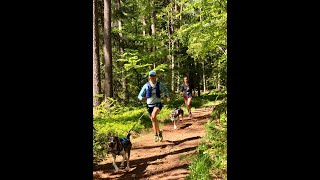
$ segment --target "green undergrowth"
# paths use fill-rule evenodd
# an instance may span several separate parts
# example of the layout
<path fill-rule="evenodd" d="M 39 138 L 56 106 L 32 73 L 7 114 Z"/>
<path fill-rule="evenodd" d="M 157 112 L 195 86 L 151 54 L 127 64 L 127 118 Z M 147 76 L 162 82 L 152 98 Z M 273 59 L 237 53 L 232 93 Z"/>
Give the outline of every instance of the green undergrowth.
<path fill-rule="evenodd" d="M 185 178 L 188 180 L 196 180 L 200 179 L 204 180 L 215 179 L 227 179 L 227 112 L 227 107 L 226 98 L 217 104 L 211 115 L 210 119 L 205 126 L 206 134 L 201 140 L 200 144 L 197 148 L 197 154 L 195 160 L 194 158 L 189 168 L 191 173 Z"/>

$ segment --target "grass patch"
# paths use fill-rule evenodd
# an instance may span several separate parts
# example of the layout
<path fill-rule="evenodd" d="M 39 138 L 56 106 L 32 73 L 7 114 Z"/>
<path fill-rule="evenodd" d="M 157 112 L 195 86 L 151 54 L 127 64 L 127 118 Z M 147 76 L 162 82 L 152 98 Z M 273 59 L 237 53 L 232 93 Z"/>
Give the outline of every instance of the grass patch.
<path fill-rule="evenodd" d="M 189 154 L 181 155 L 179 158 L 180 161 L 184 161 L 188 163 L 192 162 L 196 159 L 197 155 L 196 151 L 195 153 Z"/>
<path fill-rule="evenodd" d="M 212 178 L 212 177 L 209 172 L 212 166 L 212 162 L 210 158 L 211 157 L 206 154 L 202 153 L 199 153 L 196 159 L 189 167 L 191 174 L 185 178 L 188 180 L 200 180 L 198 179 L 205 180 L 211 180 Z"/>
<path fill-rule="evenodd" d="M 202 180 L 211 179 L 227 179 L 227 116 L 226 114 L 227 110 L 227 106 L 226 99 L 224 99 L 219 102 L 216 102 L 217 104 L 214 110 L 211 115 L 211 119 L 205 126 L 206 131 L 206 135 L 202 139 L 201 144 L 197 147 L 198 154 L 197 159 L 193 161 L 189 167 L 191 173 L 185 179 L 191 180 L 204 179 Z"/>

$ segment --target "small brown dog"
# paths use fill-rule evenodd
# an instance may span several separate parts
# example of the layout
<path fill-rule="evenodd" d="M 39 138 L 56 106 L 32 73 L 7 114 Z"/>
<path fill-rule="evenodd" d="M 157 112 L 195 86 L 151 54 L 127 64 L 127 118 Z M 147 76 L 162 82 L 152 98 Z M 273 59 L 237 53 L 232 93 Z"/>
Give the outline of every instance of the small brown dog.
<path fill-rule="evenodd" d="M 124 170 L 129 171 L 130 166 L 129 163 L 130 153 L 132 145 L 131 141 L 130 140 L 130 133 L 127 134 L 126 138 L 119 138 L 117 132 L 116 135 L 110 136 L 108 150 L 107 152 L 112 154 L 113 160 L 112 162 L 115 169 L 115 173 L 119 171 L 119 169 L 115 162 L 116 160 L 116 156 L 118 155 L 122 155 L 123 158 L 120 166 L 124 166 L 124 160 L 128 161 L 127 162 L 127 166 Z"/>
<path fill-rule="evenodd" d="M 183 115 L 184 113 L 182 109 L 180 108 L 182 107 L 177 107 L 179 108 L 175 108 L 172 112 L 171 111 L 170 118 L 174 125 L 174 129 L 177 129 L 177 124 L 180 119 L 179 118 L 180 114 L 181 116 L 181 120 L 183 120 Z"/>

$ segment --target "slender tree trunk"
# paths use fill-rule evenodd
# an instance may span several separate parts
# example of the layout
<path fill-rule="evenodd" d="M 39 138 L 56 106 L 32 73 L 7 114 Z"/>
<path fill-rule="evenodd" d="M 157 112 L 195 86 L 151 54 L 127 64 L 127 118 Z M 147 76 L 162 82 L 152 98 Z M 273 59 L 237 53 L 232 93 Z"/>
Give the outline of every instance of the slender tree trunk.
<path fill-rule="evenodd" d="M 173 16 L 175 13 L 176 6 L 176 2 L 174 2 L 175 6 L 174 7 L 175 9 L 172 8 L 172 12 L 170 18 L 170 29 L 171 27 L 170 32 L 170 40 L 172 37 L 171 44 L 172 42 L 172 50 L 171 55 L 172 71 L 172 79 L 171 88 L 172 92 L 174 92 L 174 88 L 175 80 L 174 82 L 175 76 L 175 69 L 174 71 L 175 65 L 175 61 L 174 54 L 175 56 L 174 52 L 175 42 L 174 38 L 172 38 L 173 32 L 174 34 L 174 25 Z"/>
<path fill-rule="evenodd" d="M 200 73 L 199 75 L 200 70 L 199 66 L 200 66 L 198 63 L 197 68 L 198 72 L 197 70 L 198 74 L 198 78 L 200 81 Z M 200 96 L 201 91 L 200 84 L 199 82 L 198 92 L 198 96 Z M 200 9 L 200 23 L 202 21 L 201 12 L 201 6 Z M 203 87 L 204 85 L 205 81 L 204 83 L 203 81 Z"/>
<path fill-rule="evenodd" d="M 174 84 L 175 80 L 174 82 L 175 78 L 175 69 L 174 71 L 175 66 L 174 55 L 172 50 L 171 60 L 172 68 L 172 76 L 171 83 L 172 81 L 171 86 L 171 90 L 174 91 L 174 86 L 175 82 Z M 172 46 L 173 48 L 174 46 L 174 42 Z"/>
<path fill-rule="evenodd" d="M 100 67 L 99 48 L 99 36 L 98 27 L 97 4 L 97 0 L 93 0 L 93 105 L 94 107 L 99 105 L 101 102 L 101 98 L 97 96 L 101 93 L 101 86 L 100 71 Z"/>
<path fill-rule="evenodd" d="M 203 78 L 203 88 L 204 94 L 206 91 L 206 84 L 205 71 L 205 67 L 204 62 L 202 62 L 202 66 Z"/>
<path fill-rule="evenodd" d="M 221 90 L 220 79 L 218 79 L 217 90 L 218 91 L 220 91 Z M 219 76 L 219 78 L 220 78 L 220 77 Z"/>
<path fill-rule="evenodd" d="M 154 5 L 154 1 L 153 0 L 152 10 L 153 8 L 152 12 L 151 21 L 151 25 L 152 35 L 155 36 L 156 30 L 156 25 L 155 27 L 156 19 L 156 13 L 154 7 L 155 9 Z"/>
<path fill-rule="evenodd" d="M 104 0 L 104 43 L 103 47 L 105 63 L 105 99 L 108 97 L 113 97 L 113 87 L 112 80 L 113 82 L 112 71 L 112 62 L 111 35 L 111 0 Z"/>
<path fill-rule="evenodd" d="M 151 21 L 151 32 L 153 40 L 155 40 L 156 26 L 155 27 L 156 23 L 156 15 L 155 8 L 154 4 L 155 4 L 154 0 L 152 0 L 151 3 L 152 3 L 151 8 L 152 6 Z M 155 52 L 156 48 L 154 42 L 152 44 L 152 52 Z M 153 68 L 157 67 L 156 66 L 155 61 L 153 64 Z"/>
<path fill-rule="evenodd" d="M 102 1 L 97 0 L 97 6 L 98 14 L 97 15 L 100 21 L 99 25 L 98 23 L 99 42 L 99 50 L 100 70 L 100 74 L 101 88 L 100 93 L 103 94 L 103 97 L 101 97 L 101 101 L 103 101 L 105 94 L 105 69 L 105 62 L 103 54 L 104 36 L 103 32 L 104 30 L 104 6 L 104 2 Z"/>
<path fill-rule="evenodd" d="M 168 54 L 167 58 L 168 62 L 171 61 L 171 92 L 175 91 L 174 90 L 174 62 L 172 58 L 171 41 L 171 18 L 170 11 L 168 11 L 167 14 L 168 18 L 167 20 L 167 24 L 168 40 Z"/>
<path fill-rule="evenodd" d="M 143 28 L 143 34 L 144 38 L 146 34 L 145 26 L 146 28 L 146 22 L 145 17 L 142 18 Z"/>
<path fill-rule="evenodd" d="M 196 82 L 195 87 L 197 87 L 198 92 L 198 96 L 200 96 L 201 90 L 200 81 L 199 83 L 200 79 L 200 75 L 199 72 L 201 71 L 199 67 L 199 62 L 198 64 L 195 60 L 194 63 L 195 69 L 194 67 L 195 71 L 195 76 L 194 74 L 196 81 L 193 82 Z"/>
<path fill-rule="evenodd" d="M 217 85 L 216 90 L 219 91 L 221 90 L 220 79 L 221 78 L 220 75 L 220 64 L 219 61 L 217 66 L 218 70 L 218 74 L 217 81 Z"/>
<path fill-rule="evenodd" d="M 119 17 L 118 22 L 119 38 L 120 36 L 119 41 L 119 47 L 120 55 L 122 55 L 124 50 L 123 51 L 123 46 L 122 41 L 123 41 L 122 26 L 122 21 L 121 17 Z M 120 0 L 117 0 L 116 3 L 117 11 L 120 15 L 121 9 L 121 4 Z"/>
<path fill-rule="evenodd" d="M 177 92 L 179 92 L 180 82 L 180 73 L 179 71 L 180 67 L 180 63 L 178 59 L 177 66 L 177 70 L 178 68 L 177 74 L 177 78 L 178 76 L 177 81 Z M 182 23 L 182 10 L 183 4 L 181 4 L 180 7 L 180 14 L 179 21 L 178 25 L 179 25 L 178 29 L 181 27 Z M 180 48 L 180 44 L 178 39 L 176 45 L 177 50 L 181 49 Z"/>
<path fill-rule="evenodd" d="M 176 80 L 177 78 L 176 84 L 177 82 L 176 91 L 179 92 L 180 82 L 180 73 L 181 72 L 177 71 L 177 76 Z M 180 69 L 180 64 L 178 60 L 177 65 L 177 69 Z"/>
<path fill-rule="evenodd" d="M 180 28 L 182 24 L 182 14 L 183 8 L 183 4 L 181 4 L 180 7 Z"/>
<path fill-rule="evenodd" d="M 122 91 L 124 99 L 124 103 L 126 106 L 129 100 L 129 97 L 127 91 L 127 83 L 126 72 L 124 68 L 124 63 L 122 62 L 121 61 L 120 65 L 122 68 Z M 122 26 L 122 20 L 120 16 L 119 17 L 118 21 L 119 39 L 119 54 L 121 57 L 124 53 L 123 41 Z M 120 12 L 121 14 L 121 4 L 120 0 L 117 0 L 116 3 L 117 9 L 119 14 Z"/>

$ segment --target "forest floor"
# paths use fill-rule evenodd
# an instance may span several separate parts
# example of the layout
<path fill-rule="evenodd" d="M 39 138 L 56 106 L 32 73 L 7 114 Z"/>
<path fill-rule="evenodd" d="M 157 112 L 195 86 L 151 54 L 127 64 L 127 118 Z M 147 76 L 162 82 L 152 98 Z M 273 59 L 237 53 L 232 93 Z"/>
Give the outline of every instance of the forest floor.
<path fill-rule="evenodd" d="M 195 153 L 201 139 L 205 134 L 205 129 L 204 125 L 209 119 L 213 107 L 209 107 L 205 108 L 199 108 L 192 111 L 193 117 L 189 118 L 186 114 L 183 118 L 183 121 L 179 121 L 177 130 L 173 130 L 173 123 L 167 123 L 160 127 L 163 131 L 163 142 L 154 142 L 154 135 L 151 128 L 149 133 L 140 134 L 139 137 L 131 138 L 132 146 L 130 158 L 130 168 L 129 172 L 125 172 L 126 162 L 124 167 L 119 167 L 122 160 L 122 156 L 117 156 L 116 163 L 120 169 L 116 174 L 112 163 L 112 157 L 110 154 L 106 156 L 105 160 L 94 166 L 93 171 L 93 179 L 97 180 L 108 179 L 130 179 L 149 180 L 158 179 L 156 180 L 184 179 L 189 173 L 188 167 L 191 163 L 191 161 L 188 157 Z"/>

